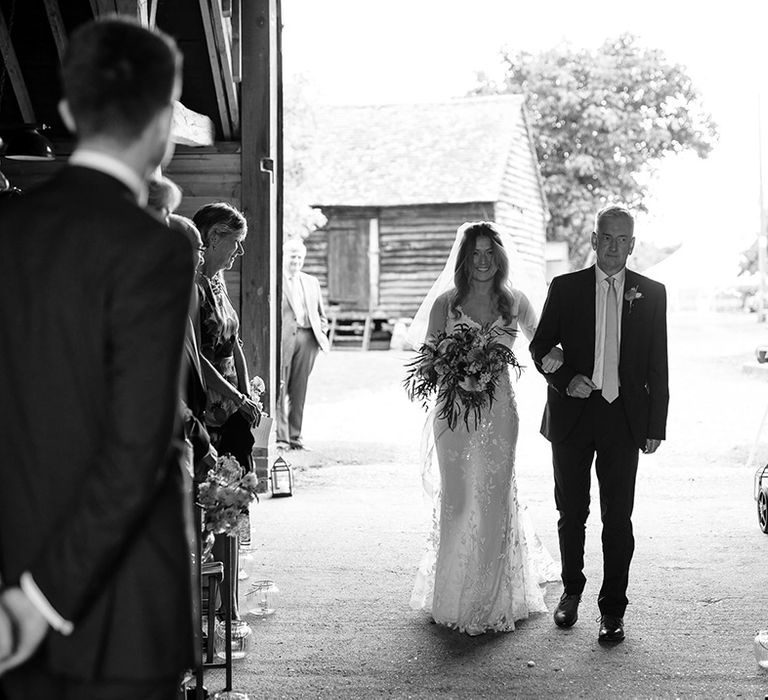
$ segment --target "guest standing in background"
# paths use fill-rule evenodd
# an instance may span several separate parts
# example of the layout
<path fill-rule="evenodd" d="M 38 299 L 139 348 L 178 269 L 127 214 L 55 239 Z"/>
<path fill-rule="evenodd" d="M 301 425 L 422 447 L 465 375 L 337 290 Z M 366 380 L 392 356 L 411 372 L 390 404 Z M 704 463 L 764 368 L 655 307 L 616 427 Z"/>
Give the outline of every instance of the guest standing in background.
<path fill-rule="evenodd" d="M 168 223 L 169 215 L 173 214 L 180 205 L 182 198 L 182 193 L 179 187 L 171 180 L 167 176 L 159 175 L 150 179 L 148 183 L 148 194 L 147 207 L 150 212 L 157 217 L 164 223 Z"/>
<path fill-rule="evenodd" d="M 194 269 L 192 247 L 182 235 L 168 230 L 144 210 L 147 179 L 167 154 L 174 100 L 181 94 L 181 55 L 170 37 L 126 20 L 108 19 L 84 24 L 72 34 L 62 63 L 63 95 L 59 113 L 79 140 L 68 164 L 39 189 L 0 204 L 0 250 L 8 263 L 0 280 L 0 484 L 0 576 L 4 583 L 0 605 L 13 620 L 15 646 L 10 656 L 0 652 L 0 685 L 8 700 L 37 700 L 45 698 L 175 699 L 182 671 L 194 664 L 191 553 L 185 515 L 191 515 L 188 478 L 180 466 L 182 438 L 178 423 L 178 382 Z"/>
<path fill-rule="evenodd" d="M 247 235 L 247 223 L 242 213 L 228 203 L 212 203 L 203 207 L 195 213 L 193 220 L 201 235 L 204 248 L 204 261 L 198 279 L 200 294 L 199 316 L 201 365 L 207 388 L 206 426 L 214 446 L 219 454 L 232 454 L 246 471 L 252 471 L 252 448 L 255 442 L 250 428 L 259 423 L 260 413 L 256 403 L 250 398 L 248 370 L 239 333 L 239 319 L 228 295 L 223 272 L 231 269 L 235 261 L 243 252 L 243 243 Z M 224 547 L 230 547 L 231 566 L 229 571 L 232 609 L 237 618 L 237 588 L 238 554 L 237 537 L 219 535 L 214 546 L 214 556 L 221 560 Z"/>
<path fill-rule="evenodd" d="M 328 322 L 324 309 L 319 281 L 314 277 L 301 271 L 305 260 L 306 248 L 299 239 L 289 239 L 283 246 L 284 261 L 283 291 L 281 303 L 282 330 L 281 339 L 281 362 L 280 393 L 276 406 L 277 422 L 277 448 L 284 449 L 306 450 L 302 435 L 303 416 L 309 377 L 319 351 L 328 352 L 331 347 L 327 336 Z"/>
<path fill-rule="evenodd" d="M 185 437 L 192 449 L 191 462 L 191 471 L 196 482 L 204 480 L 209 469 L 213 468 L 218 454 L 211 443 L 204 419 L 207 397 L 206 386 L 199 349 L 199 287 L 195 285 L 191 299 L 187 330 L 185 338 L 185 363 L 182 375 L 182 414 Z M 193 222 L 186 217 L 175 214 L 169 214 L 167 224 L 170 229 L 178 231 L 188 237 L 197 253 L 197 270 L 201 268 L 204 262 L 204 249 L 200 234 Z"/>

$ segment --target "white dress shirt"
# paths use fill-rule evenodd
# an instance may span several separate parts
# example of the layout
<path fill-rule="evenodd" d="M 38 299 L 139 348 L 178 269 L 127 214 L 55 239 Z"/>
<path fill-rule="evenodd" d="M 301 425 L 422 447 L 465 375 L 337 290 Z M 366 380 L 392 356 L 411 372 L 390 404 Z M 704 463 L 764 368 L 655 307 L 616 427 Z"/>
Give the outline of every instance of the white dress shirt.
<path fill-rule="evenodd" d="M 286 277 L 289 295 L 297 320 L 297 326 L 301 328 L 308 328 L 310 325 L 305 296 L 299 273 L 293 276 Z"/>
<path fill-rule="evenodd" d="M 602 389 L 605 339 L 605 314 L 607 294 L 610 285 L 607 280 L 608 276 L 596 264 L 595 325 L 595 358 L 592 381 L 598 389 Z M 616 290 L 618 306 L 618 312 L 617 325 L 619 348 L 621 347 L 621 324 L 626 268 L 622 268 L 619 272 L 612 276 L 615 280 L 614 285 Z"/>

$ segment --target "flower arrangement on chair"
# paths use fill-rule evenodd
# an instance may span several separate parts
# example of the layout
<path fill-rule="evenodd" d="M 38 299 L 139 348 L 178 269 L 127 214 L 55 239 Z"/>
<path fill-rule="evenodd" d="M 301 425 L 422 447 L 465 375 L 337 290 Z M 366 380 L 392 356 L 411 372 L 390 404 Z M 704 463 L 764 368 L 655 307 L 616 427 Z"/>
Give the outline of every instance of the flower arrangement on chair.
<path fill-rule="evenodd" d="M 235 536 L 247 516 L 248 505 L 254 500 L 258 500 L 257 493 L 258 479 L 254 473 L 246 473 L 237 460 L 230 454 L 219 456 L 213 469 L 209 470 L 207 477 L 198 487 L 198 503 L 203 511 L 203 529 L 207 532 Z"/>

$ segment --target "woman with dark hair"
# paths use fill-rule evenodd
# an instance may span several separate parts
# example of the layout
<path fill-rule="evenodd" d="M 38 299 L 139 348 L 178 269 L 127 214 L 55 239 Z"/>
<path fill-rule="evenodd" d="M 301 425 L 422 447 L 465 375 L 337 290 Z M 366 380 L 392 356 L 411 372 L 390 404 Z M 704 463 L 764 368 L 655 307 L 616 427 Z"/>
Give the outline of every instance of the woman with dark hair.
<path fill-rule="evenodd" d="M 484 409 L 478 427 L 460 420 L 452 430 L 446 418 L 433 417 L 434 447 L 424 460 L 428 471 L 435 456 L 439 472 L 439 486 L 430 490 L 434 497 L 433 529 L 418 574 L 411 601 L 412 608 L 428 610 L 436 622 L 472 635 L 493 631 L 512 631 L 516 621 L 527 617 L 530 612 L 546 611 L 540 583 L 558 578 L 558 570 L 536 536 L 527 515 L 518 502 L 514 463 L 519 423 L 510 374 L 505 370 L 500 376 L 492 404 Z M 424 339 L 429 340 L 442 331 L 452 332 L 459 325 L 498 328 L 498 341 L 511 347 L 520 329 L 530 340 L 537 325 L 537 316 L 527 296 L 510 284 L 510 252 L 515 250 L 510 236 L 503 242 L 500 230 L 492 222 L 471 222 L 460 227 L 443 279 L 448 289 L 424 300 L 430 315 Z M 562 364 L 562 353 L 555 348 L 545 362 L 551 372 Z M 432 292 L 440 292 L 440 278 Z M 517 259 L 517 270 L 522 270 L 522 262 Z"/>
<path fill-rule="evenodd" d="M 218 454 L 232 454 L 246 471 L 252 471 L 252 449 L 254 442 L 251 427 L 260 421 L 260 412 L 255 402 L 251 400 L 249 390 L 249 376 L 239 333 L 239 319 L 228 295 L 223 274 L 225 270 L 231 269 L 237 257 L 243 254 L 243 243 L 247 234 L 247 223 L 242 213 L 229 204 L 220 202 L 205 205 L 194 214 L 193 221 L 201 236 L 203 245 L 203 263 L 198 277 L 199 299 L 200 357 L 207 393 L 207 404 L 204 416 L 207 431 Z M 214 547 L 214 556 L 221 558 L 224 547 L 230 547 L 231 566 L 229 570 L 232 611 L 237 618 L 237 590 L 238 554 L 237 537 L 218 535 Z"/>

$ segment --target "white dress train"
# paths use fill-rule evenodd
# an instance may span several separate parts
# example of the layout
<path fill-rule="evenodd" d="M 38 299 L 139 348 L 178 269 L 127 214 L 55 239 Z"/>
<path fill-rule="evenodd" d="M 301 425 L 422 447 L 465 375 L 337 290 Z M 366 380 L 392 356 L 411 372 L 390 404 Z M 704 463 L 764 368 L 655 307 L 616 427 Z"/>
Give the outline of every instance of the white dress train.
<path fill-rule="evenodd" d="M 516 620 L 527 618 L 530 612 L 547 612 L 541 584 L 560 579 L 559 568 L 536 535 L 526 509 L 519 503 L 514 465 L 519 423 L 513 389 L 508 372 L 504 372 L 499 382 L 491 410 L 485 409 L 477 429 L 467 427 L 461 419 L 453 430 L 432 411 L 425 432 L 425 487 L 433 497 L 433 523 L 411 596 L 411 608 L 429 611 L 436 622 L 472 635 L 493 631 L 512 631 Z M 518 305 L 520 325 L 527 335 L 532 334 L 536 321 L 527 299 L 523 296 Z M 457 324 L 479 325 L 462 311 L 458 320 L 449 315 L 447 329 L 449 333 Z M 429 475 L 435 458 L 439 469 L 439 483 L 435 484 Z M 514 343 L 514 337 L 502 335 L 498 342 Z M 516 318 L 508 328 L 516 332 L 518 325 Z M 500 318 L 494 324 L 504 328 Z"/>

